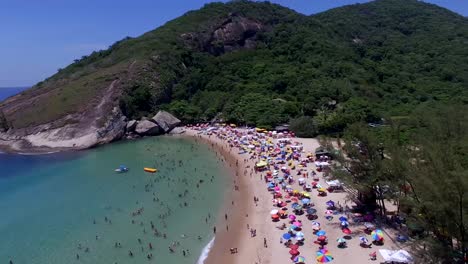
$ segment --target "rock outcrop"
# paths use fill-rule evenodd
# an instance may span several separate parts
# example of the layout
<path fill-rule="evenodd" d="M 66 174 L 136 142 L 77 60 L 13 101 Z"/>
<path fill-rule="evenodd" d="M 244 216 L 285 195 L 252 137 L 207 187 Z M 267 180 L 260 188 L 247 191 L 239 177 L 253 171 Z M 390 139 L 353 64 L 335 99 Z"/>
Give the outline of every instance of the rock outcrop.
<path fill-rule="evenodd" d="M 180 36 L 184 41 L 185 45 L 193 49 L 201 50 L 215 55 L 219 55 L 239 49 L 252 49 L 256 47 L 257 33 L 264 30 L 264 25 L 259 22 L 252 19 L 241 16 L 231 12 L 226 19 L 216 26 L 212 28 L 209 33 L 185 33 Z"/>
<path fill-rule="evenodd" d="M 133 132 L 135 129 L 138 123 L 136 120 L 132 120 L 128 122 L 126 126 L 126 131 L 129 132 Z"/>
<path fill-rule="evenodd" d="M 168 133 L 178 125 L 179 125 L 181 121 L 177 118 L 171 114 L 165 111 L 158 111 L 158 113 L 151 119 L 153 120 L 158 124 L 165 133 Z"/>
<path fill-rule="evenodd" d="M 155 123 L 148 120 L 142 120 L 136 125 L 135 132 L 141 136 L 152 136 L 161 134 L 163 130 L 159 127 L 159 125 Z"/>

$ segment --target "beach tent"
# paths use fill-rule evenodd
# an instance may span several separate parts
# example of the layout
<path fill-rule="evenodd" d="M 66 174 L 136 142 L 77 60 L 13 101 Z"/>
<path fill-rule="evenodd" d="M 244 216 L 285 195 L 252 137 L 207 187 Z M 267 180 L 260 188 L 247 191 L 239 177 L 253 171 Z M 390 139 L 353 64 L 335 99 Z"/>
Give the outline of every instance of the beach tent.
<path fill-rule="evenodd" d="M 379 249 L 379 251 L 385 261 L 391 262 L 404 263 L 413 263 L 414 261 L 413 257 L 406 251 L 404 250 L 400 250 L 394 251 L 396 250 Z"/>

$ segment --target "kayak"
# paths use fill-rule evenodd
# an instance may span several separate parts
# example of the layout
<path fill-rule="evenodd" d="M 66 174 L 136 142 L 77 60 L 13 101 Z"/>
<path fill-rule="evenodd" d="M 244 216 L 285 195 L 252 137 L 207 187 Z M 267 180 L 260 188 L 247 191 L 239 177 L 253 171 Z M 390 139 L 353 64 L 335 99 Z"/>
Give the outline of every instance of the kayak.
<path fill-rule="evenodd" d="M 125 166 L 124 165 L 120 165 L 119 168 L 115 169 L 115 172 L 119 173 L 128 172 L 129 169 Z"/>
<path fill-rule="evenodd" d="M 158 169 L 145 167 L 144 170 L 146 172 L 155 173 L 157 170 Z"/>

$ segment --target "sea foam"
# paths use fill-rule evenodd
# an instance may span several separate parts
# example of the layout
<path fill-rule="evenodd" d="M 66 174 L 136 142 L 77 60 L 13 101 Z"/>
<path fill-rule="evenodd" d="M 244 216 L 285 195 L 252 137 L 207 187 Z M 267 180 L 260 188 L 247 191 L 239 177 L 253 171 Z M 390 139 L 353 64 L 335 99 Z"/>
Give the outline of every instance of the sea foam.
<path fill-rule="evenodd" d="M 215 237 L 213 237 L 210 241 L 202 250 L 200 257 L 198 259 L 197 264 L 204 264 L 204 262 L 208 256 L 209 253 L 214 243 Z"/>

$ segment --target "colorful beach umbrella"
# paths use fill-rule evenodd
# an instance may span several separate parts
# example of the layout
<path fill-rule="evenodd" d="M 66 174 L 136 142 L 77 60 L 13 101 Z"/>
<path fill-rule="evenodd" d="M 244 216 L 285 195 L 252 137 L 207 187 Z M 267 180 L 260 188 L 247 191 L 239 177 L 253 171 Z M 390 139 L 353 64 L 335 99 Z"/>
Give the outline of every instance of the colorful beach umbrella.
<path fill-rule="evenodd" d="M 340 243 L 346 243 L 346 240 L 343 238 L 341 237 L 337 239 L 337 242 Z"/>
<path fill-rule="evenodd" d="M 316 239 L 319 241 L 323 241 L 321 242 L 326 241 L 327 237 L 325 236 L 320 236 Z"/>
<path fill-rule="evenodd" d="M 339 221 L 348 221 L 347 217 L 343 216 L 342 215 L 339 219 Z"/>
<path fill-rule="evenodd" d="M 326 202 L 326 205 L 330 207 L 334 207 L 335 205 L 334 201 L 330 200 Z"/>
<path fill-rule="evenodd" d="M 302 256 L 296 256 L 293 261 L 296 263 L 305 263 L 305 258 Z"/>
<path fill-rule="evenodd" d="M 298 228 L 302 227 L 302 223 L 298 221 L 296 221 L 292 224 L 295 226 L 300 227 Z"/>
<path fill-rule="evenodd" d="M 270 218 L 275 219 L 279 219 L 279 215 L 275 214 L 270 216 L 272 217 Z"/>
<path fill-rule="evenodd" d="M 331 210 L 326 210 L 325 213 L 327 215 L 333 215 L 334 212 Z"/>
<path fill-rule="evenodd" d="M 292 249 L 288 252 L 292 255 L 295 256 L 300 254 L 300 252 L 296 249 Z"/>
<path fill-rule="evenodd" d="M 296 237 L 304 237 L 304 233 L 300 232 L 297 232 L 296 235 Z"/>
<path fill-rule="evenodd" d="M 285 233 L 285 235 L 284 233 L 282 237 L 287 240 L 289 240 L 291 238 L 291 234 L 289 233 Z"/>
<path fill-rule="evenodd" d="M 270 211 L 270 214 L 273 215 L 278 214 L 279 211 L 276 209 L 274 209 Z"/>
<path fill-rule="evenodd" d="M 345 227 L 349 226 L 349 222 L 345 221 L 341 221 L 341 224 L 339 224 L 343 227 Z"/>
<path fill-rule="evenodd" d="M 382 230 L 378 229 L 377 229 L 373 231 L 372 230 L 371 236 L 374 241 L 382 241 L 384 239 L 384 235 Z"/>
<path fill-rule="evenodd" d="M 297 218 L 296 217 L 295 215 L 289 215 L 288 218 L 293 221 Z"/>
<path fill-rule="evenodd" d="M 304 204 L 309 204 L 310 203 L 310 199 L 306 198 L 305 198 L 300 201 Z"/>
<path fill-rule="evenodd" d="M 313 208 L 309 208 L 306 210 L 307 214 L 308 214 L 312 215 L 316 213 L 317 211 L 317 210 Z"/>
<path fill-rule="evenodd" d="M 366 237 L 360 236 L 359 239 L 360 242 L 366 244 L 368 243 L 368 239 Z"/>
<path fill-rule="evenodd" d="M 295 244 L 292 244 L 288 247 L 291 249 L 299 250 L 297 249 L 299 249 L 299 245 Z"/>
<path fill-rule="evenodd" d="M 318 236 L 322 236 L 326 235 L 326 232 L 323 230 L 319 231 L 315 234 Z"/>
<path fill-rule="evenodd" d="M 324 263 L 329 262 L 333 260 L 333 258 L 329 252 L 329 251 L 325 249 L 321 249 L 323 250 L 317 251 L 317 261 L 321 263 Z"/>

